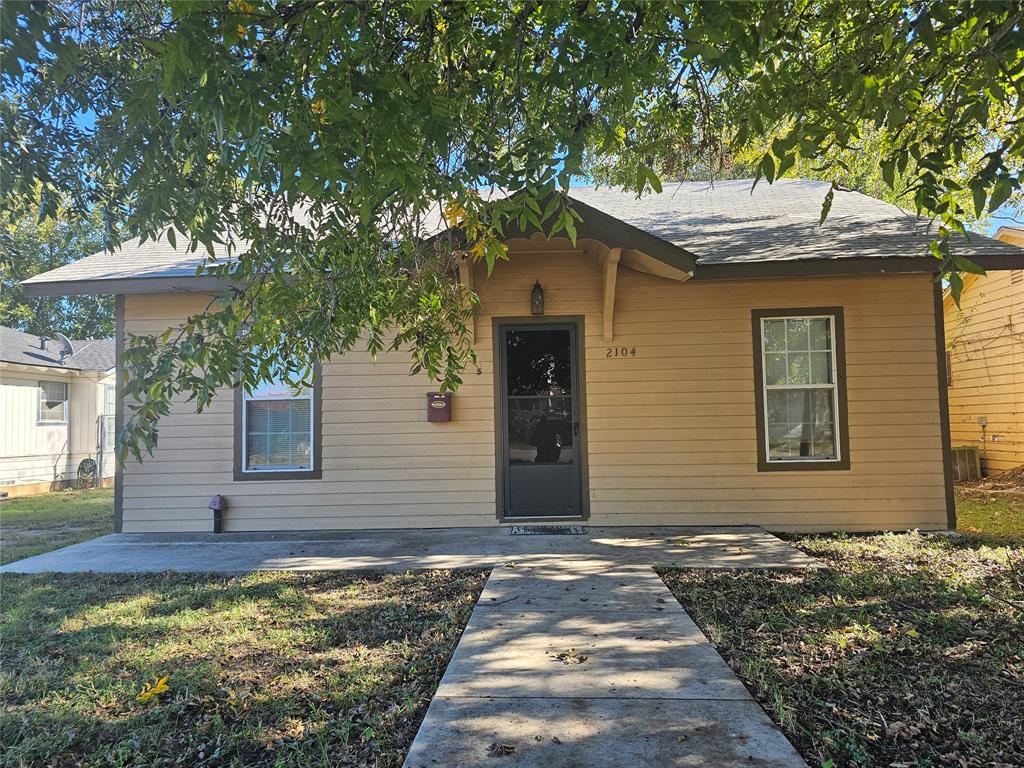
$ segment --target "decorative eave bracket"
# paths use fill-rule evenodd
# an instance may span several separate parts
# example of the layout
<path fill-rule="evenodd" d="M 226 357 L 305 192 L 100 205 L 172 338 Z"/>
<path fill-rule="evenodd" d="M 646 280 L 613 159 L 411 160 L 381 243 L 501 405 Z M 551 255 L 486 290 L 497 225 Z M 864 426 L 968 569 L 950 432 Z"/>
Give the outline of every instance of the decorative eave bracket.
<path fill-rule="evenodd" d="M 602 307 L 603 337 L 605 342 L 611 342 L 614 338 L 614 317 L 617 279 L 619 264 L 621 257 L 621 248 L 609 248 L 599 258 L 599 264 L 602 271 Z"/>

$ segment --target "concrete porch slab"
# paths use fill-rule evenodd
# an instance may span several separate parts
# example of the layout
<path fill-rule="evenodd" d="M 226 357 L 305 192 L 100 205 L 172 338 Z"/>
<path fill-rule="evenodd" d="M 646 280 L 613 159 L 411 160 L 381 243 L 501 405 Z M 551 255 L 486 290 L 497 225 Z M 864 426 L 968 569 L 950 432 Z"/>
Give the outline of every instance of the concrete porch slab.
<path fill-rule="evenodd" d="M 762 529 L 743 527 L 716 528 L 654 527 L 589 528 L 587 535 L 510 535 L 506 526 L 482 528 L 414 529 L 282 534 L 114 534 L 1 566 L 0 573 L 79 572 L 113 572 L 132 573 L 168 571 L 240 573 L 264 569 L 309 570 L 400 570 L 434 568 L 481 568 L 504 564 L 556 568 L 570 556 L 576 573 L 657 565 L 706 568 L 791 568 L 816 567 L 816 561 Z"/>

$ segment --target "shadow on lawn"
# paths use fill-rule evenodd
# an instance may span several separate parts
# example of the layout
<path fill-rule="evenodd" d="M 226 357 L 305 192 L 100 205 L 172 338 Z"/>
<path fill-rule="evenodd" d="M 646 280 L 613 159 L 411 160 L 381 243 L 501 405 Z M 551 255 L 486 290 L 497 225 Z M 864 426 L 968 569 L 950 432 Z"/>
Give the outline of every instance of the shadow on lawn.
<path fill-rule="evenodd" d="M 0 763 L 13 766 L 46 764 L 187 765 L 399 765 L 486 577 L 479 572 L 360 575 L 275 573 L 238 578 L 186 575 L 115 576 L 5 576 L 2 612 L 4 644 L 0 652 L 0 695 L 8 706 L 0 714 Z M 148 703 L 136 701 L 142 683 L 169 674 L 171 690 Z"/>
<path fill-rule="evenodd" d="M 983 542 L 910 534 L 866 537 L 813 537 L 796 542 L 830 567 L 819 571 L 757 572 L 664 571 L 662 575 L 673 592 L 813 766 L 832 758 L 835 765 L 1018 765 L 1024 763 L 1024 716 L 1019 705 L 1024 681 L 1024 550 L 988 548 Z"/>

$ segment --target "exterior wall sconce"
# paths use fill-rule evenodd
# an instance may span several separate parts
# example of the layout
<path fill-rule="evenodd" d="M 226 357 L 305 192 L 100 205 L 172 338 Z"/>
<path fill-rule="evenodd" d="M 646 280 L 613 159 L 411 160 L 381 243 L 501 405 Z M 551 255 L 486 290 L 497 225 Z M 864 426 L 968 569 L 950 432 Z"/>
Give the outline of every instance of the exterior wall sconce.
<path fill-rule="evenodd" d="M 544 315 L 544 293 L 538 279 L 535 284 L 531 292 L 531 315 Z"/>

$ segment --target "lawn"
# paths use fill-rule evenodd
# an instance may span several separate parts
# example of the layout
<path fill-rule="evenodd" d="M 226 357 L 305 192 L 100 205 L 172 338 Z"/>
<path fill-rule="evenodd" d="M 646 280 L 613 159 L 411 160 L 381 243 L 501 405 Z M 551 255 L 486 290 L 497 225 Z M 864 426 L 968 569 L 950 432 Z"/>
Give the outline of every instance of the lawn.
<path fill-rule="evenodd" d="M 0 766 L 400 766 L 485 579 L 485 572 L 428 571 L 367 577 L 341 573 L 260 572 L 241 578 L 166 574 L 139 576 L 4 575 L 0 620 L 0 701 Z M 168 690 L 140 701 L 144 687 L 166 676 Z"/>
<path fill-rule="evenodd" d="M 864 536 L 795 536 L 792 543 L 821 560 L 828 568 L 796 572 L 667 570 L 661 573 L 674 594 L 812 766 L 924 766 L 1024 766 L 1024 562 L 1024 523 L 1021 499 L 1006 496 L 965 498 L 961 493 L 961 522 L 976 531 L 961 537 L 912 533 Z"/>
<path fill-rule="evenodd" d="M 83 491 L 65 491 L 0 501 L 0 565 L 113 532 L 113 490 L 109 488 Z"/>
<path fill-rule="evenodd" d="M 957 516 L 958 530 L 967 534 L 983 534 L 992 543 L 1024 544 L 1024 493 L 965 486 L 957 489 Z"/>

